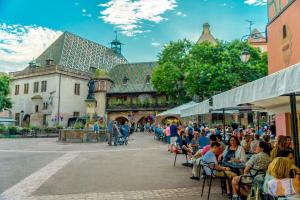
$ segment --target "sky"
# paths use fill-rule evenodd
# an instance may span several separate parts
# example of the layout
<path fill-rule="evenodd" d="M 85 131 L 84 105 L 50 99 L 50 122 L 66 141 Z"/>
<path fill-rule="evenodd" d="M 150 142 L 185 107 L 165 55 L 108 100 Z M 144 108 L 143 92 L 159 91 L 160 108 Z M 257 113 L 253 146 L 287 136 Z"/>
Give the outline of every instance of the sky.
<path fill-rule="evenodd" d="M 82 37 L 106 46 L 114 39 L 115 35 L 114 31 L 118 31 L 118 37 L 124 45 L 122 52 L 129 62 L 139 62 L 156 61 L 159 53 L 168 42 L 186 38 L 194 42 L 201 36 L 203 24 L 207 22 L 211 25 L 212 34 L 219 40 L 229 41 L 239 39 L 243 36 L 249 34 L 249 23 L 245 20 L 250 20 L 254 22 L 253 28 L 257 28 L 261 31 L 265 31 L 267 23 L 267 17 L 266 0 L 0 0 L 0 71 L 7 72 L 21 70 L 26 67 L 31 60 L 37 57 L 66 30 Z"/>

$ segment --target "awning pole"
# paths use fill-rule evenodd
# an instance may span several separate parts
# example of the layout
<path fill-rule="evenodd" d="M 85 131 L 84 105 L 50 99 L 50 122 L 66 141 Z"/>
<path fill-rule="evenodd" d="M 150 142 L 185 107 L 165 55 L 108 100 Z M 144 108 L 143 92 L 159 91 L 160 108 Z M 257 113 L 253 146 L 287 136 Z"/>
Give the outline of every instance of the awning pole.
<path fill-rule="evenodd" d="M 257 112 L 257 132 L 259 135 L 260 121 L 260 112 Z"/>
<path fill-rule="evenodd" d="M 291 112 L 291 116 L 292 120 L 291 124 L 292 132 L 293 136 L 294 150 L 296 164 L 299 168 L 300 166 L 299 149 L 299 145 L 298 128 L 297 110 L 296 105 L 296 96 L 295 94 L 291 94 L 290 98 Z"/>
<path fill-rule="evenodd" d="M 224 142 L 226 138 L 226 132 L 225 125 L 226 121 L 225 116 L 225 110 L 223 107 L 223 128 Z"/>

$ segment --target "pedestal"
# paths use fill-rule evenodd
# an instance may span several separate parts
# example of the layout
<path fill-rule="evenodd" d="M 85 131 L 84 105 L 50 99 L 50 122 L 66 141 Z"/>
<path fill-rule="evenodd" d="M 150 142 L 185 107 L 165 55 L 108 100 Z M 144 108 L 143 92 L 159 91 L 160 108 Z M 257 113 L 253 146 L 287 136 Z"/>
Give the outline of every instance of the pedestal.
<path fill-rule="evenodd" d="M 89 121 L 91 122 L 94 121 L 93 118 L 96 112 L 97 101 L 94 99 L 87 99 L 85 100 L 86 104 L 86 112 L 89 117 Z"/>

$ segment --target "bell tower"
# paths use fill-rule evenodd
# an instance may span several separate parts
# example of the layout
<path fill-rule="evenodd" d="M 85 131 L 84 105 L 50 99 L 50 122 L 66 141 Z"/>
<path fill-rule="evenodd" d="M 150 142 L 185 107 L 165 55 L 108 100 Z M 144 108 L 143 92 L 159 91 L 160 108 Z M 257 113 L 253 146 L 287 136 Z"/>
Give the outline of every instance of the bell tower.
<path fill-rule="evenodd" d="M 122 45 L 123 45 L 118 39 L 118 34 L 116 30 L 115 32 L 115 38 L 111 43 L 111 48 L 117 55 L 121 55 L 122 51 Z"/>

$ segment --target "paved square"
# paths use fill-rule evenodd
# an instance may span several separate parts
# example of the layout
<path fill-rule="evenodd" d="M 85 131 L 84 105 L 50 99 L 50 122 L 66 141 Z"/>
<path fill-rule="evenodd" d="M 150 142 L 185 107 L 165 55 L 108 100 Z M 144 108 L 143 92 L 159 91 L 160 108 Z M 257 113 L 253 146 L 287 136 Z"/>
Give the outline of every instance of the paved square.
<path fill-rule="evenodd" d="M 131 139 L 128 146 L 109 147 L 104 143 L 83 144 L 81 143 L 65 144 L 57 142 L 57 139 L 50 138 L 42 139 L 28 139 L 0 140 L 0 176 L 1 180 L 0 185 L 1 200 L 64 200 L 73 200 L 132 199 L 199 199 L 202 183 L 197 181 L 190 180 L 191 168 L 182 167 L 181 163 L 185 160 L 180 156 L 175 167 L 173 167 L 173 162 L 174 156 L 166 151 L 166 145 L 158 141 L 153 140 L 153 136 L 135 133 Z M 227 199 L 220 194 L 220 184 L 216 180 L 212 189 L 211 199 Z M 208 188 L 207 185 L 203 199 L 207 197 L 206 192 Z"/>

